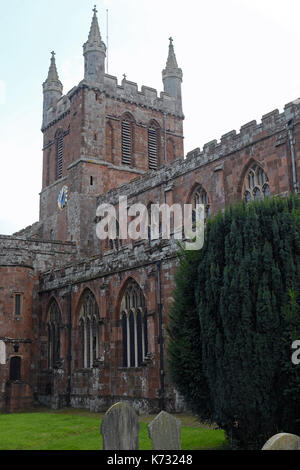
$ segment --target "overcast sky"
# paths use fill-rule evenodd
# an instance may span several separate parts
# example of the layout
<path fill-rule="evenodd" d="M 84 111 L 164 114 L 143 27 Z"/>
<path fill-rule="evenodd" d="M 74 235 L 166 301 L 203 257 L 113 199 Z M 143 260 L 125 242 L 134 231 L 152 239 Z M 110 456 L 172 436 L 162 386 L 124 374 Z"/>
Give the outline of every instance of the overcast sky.
<path fill-rule="evenodd" d="M 160 92 L 163 88 L 161 74 L 167 59 L 169 36 L 173 37 L 178 64 L 183 70 L 183 94 L 185 153 L 214 139 L 220 140 L 220 136 L 233 129 L 239 130 L 242 125 L 254 119 L 260 122 L 261 116 L 277 108 L 282 111 L 285 104 L 300 96 L 300 26 L 300 0 L 178 0 L 98 0 L 97 6 L 102 38 L 106 43 L 106 10 L 109 10 L 109 73 L 118 77 L 120 83 L 124 72 L 130 81 L 155 88 Z M 95 0 L 15 0 L 11 2 L 0 0 L 0 234 L 10 234 L 35 222 L 39 217 L 39 193 L 41 189 L 42 159 L 42 135 L 40 130 L 42 113 L 42 83 L 46 78 L 50 61 L 50 52 L 55 49 L 58 72 L 66 93 L 83 78 L 83 65 L 82 46 L 88 36 Z"/>

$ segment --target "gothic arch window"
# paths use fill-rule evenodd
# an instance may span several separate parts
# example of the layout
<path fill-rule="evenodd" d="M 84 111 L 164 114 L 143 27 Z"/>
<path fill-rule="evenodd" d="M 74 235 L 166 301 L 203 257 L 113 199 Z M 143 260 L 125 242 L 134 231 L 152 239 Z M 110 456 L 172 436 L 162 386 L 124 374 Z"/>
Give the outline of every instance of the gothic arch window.
<path fill-rule="evenodd" d="M 81 335 L 81 350 L 82 364 L 83 368 L 92 368 L 94 363 L 99 358 L 99 330 L 100 316 L 97 302 L 94 295 L 90 290 L 86 290 L 83 295 L 79 316 L 79 323 Z"/>
<path fill-rule="evenodd" d="M 155 170 L 158 168 L 159 158 L 159 144 L 160 132 L 160 128 L 157 122 L 153 121 L 152 121 L 148 129 L 148 161 L 149 169 Z"/>
<path fill-rule="evenodd" d="M 62 130 L 58 130 L 55 136 L 56 142 L 56 180 L 60 179 L 62 177 L 63 169 L 63 132 Z"/>
<path fill-rule="evenodd" d="M 142 291 L 139 285 L 133 279 L 129 281 L 122 298 L 120 313 L 122 324 L 123 359 L 123 367 L 131 368 L 141 366 L 148 352 L 147 316 L 145 304 L 145 299 Z"/>
<path fill-rule="evenodd" d="M 21 379 L 21 357 L 17 356 L 13 356 L 15 357 L 11 357 L 10 362 L 10 381 L 20 381 Z"/>
<path fill-rule="evenodd" d="M 57 367 L 57 364 L 60 359 L 60 333 L 62 324 L 61 317 L 61 313 L 57 302 L 53 299 L 50 304 L 48 311 L 47 321 L 48 343 L 48 365 L 49 369 Z"/>
<path fill-rule="evenodd" d="M 256 164 L 254 164 L 248 171 L 246 174 L 243 187 L 243 196 L 245 201 L 249 202 L 253 200 L 258 200 L 270 196 L 270 192 L 269 181 L 267 176 L 262 167 Z"/>
<path fill-rule="evenodd" d="M 133 153 L 133 125 L 134 121 L 132 116 L 128 113 L 126 113 L 123 118 L 122 121 L 121 125 L 122 151 L 122 164 L 127 165 L 132 165 Z"/>
<path fill-rule="evenodd" d="M 210 215 L 210 206 L 209 199 L 207 193 L 204 188 L 200 185 L 194 190 L 191 200 L 192 206 L 192 220 L 194 225 L 196 222 L 196 213 L 197 205 L 203 204 L 205 212 L 204 217 L 204 222 L 206 222 Z"/>

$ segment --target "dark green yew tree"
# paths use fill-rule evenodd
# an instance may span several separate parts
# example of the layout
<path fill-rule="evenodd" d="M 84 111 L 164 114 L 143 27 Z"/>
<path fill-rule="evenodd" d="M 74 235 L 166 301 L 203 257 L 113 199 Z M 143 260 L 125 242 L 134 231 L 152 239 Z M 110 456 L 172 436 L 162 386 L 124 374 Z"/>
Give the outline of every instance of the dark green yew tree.
<path fill-rule="evenodd" d="M 197 275 L 197 270 L 200 252 L 196 251 L 185 252 L 181 251 L 179 255 L 179 267 L 175 276 L 176 289 L 174 293 L 174 302 L 170 316 L 171 318 L 168 329 L 169 339 L 168 349 L 169 365 L 169 371 L 178 391 L 183 395 L 187 404 L 191 410 L 203 420 L 209 420 L 212 412 L 209 391 L 202 368 L 201 359 L 199 355 L 199 350 L 201 350 L 200 335 L 200 328 L 194 293 L 196 285 Z"/>
<path fill-rule="evenodd" d="M 215 422 L 226 431 L 233 448 L 251 449 L 261 448 L 266 440 L 276 433 L 281 431 L 300 434 L 299 409 L 300 383 L 300 365 L 294 365 L 291 360 L 293 340 L 300 339 L 300 319 L 299 302 L 300 280 L 300 199 L 296 197 L 267 199 L 249 204 L 241 203 L 231 207 L 208 223 L 204 247 L 198 254 L 186 252 L 180 256 L 182 260 L 177 274 L 174 301 L 169 330 L 170 334 L 169 357 L 171 376 L 177 387 L 200 417 L 205 417 Z"/>

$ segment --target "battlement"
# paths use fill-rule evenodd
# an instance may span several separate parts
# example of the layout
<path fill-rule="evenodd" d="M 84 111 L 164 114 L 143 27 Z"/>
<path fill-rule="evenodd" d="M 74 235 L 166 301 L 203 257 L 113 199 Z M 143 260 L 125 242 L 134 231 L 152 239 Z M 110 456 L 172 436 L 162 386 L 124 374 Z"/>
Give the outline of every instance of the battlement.
<path fill-rule="evenodd" d="M 48 109 L 45 114 L 42 130 L 53 124 L 70 112 L 70 105 L 72 97 L 79 92 L 79 89 L 86 88 L 105 93 L 108 98 L 135 104 L 139 106 L 156 110 L 168 114 L 174 115 L 183 119 L 184 117 L 181 108 L 181 104 L 173 97 L 162 91 L 159 96 L 156 89 L 143 85 L 139 92 L 137 83 L 123 79 L 119 86 L 117 77 L 105 74 L 104 79 L 104 88 L 102 89 L 96 84 L 91 84 L 84 80 L 81 81 L 78 86 L 73 87 L 68 93 L 60 98 L 56 105 Z"/>
<path fill-rule="evenodd" d="M 147 107 L 178 116 L 183 117 L 179 109 L 177 100 L 164 92 L 161 92 L 159 96 L 156 89 L 143 85 L 139 92 L 137 83 L 129 81 L 124 78 L 121 83 L 121 85 L 118 85 L 117 77 L 105 74 L 104 79 L 104 91 L 108 97 L 133 103 L 139 106 Z"/>
<path fill-rule="evenodd" d="M 155 263 L 159 260 L 164 261 L 175 257 L 178 250 L 178 245 L 174 239 L 168 240 L 156 240 L 151 242 L 151 247 L 148 241 L 141 240 L 124 246 L 118 251 L 108 251 L 104 253 L 102 258 L 95 256 L 74 264 L 47 271 L 40 275 L 40 291 L 52 290 L 58 288 L 63 288 L 68 285 L 82 282 L 97 278 L 105 278 L 107 275 L 144 267 L 145 263 Z"/>
<path fill-rule="evenodd" d="M 67 95 L 63 95 L 59 100 L 55 106 L 49 108 L 45 113 L 42 129 L 43 130 L 49 126 L 51 124 L 62 118 L 67 114 L 70 112 L 70 93 L 74 91 L 74 87 Z"/>
<path fill-rule="evenodd" d="M 253 144 L 258 141 L 269 137 L 278 133 L 278 144 L 284 143 L 288 124 L 292 119 L 294 124 L 300 121 L 300 98 L 285 105 L 283 113 L 276 109 L 262 116 L 260 124 L 254 120 L 241 126 L 239 134 L 234 129 L 221 136 L 220 142 L 214 140 L 203 145 L 202 151 L 199 147 L 187 153 L 186 160 L 188 161 L 196 157 L 204 163 L 217 159 L 238 151 L 245 147 Z"/>
<path fill-rule="evenodd" d="M 98 205 L 107 202 L 114 205 L 118 204 L 118 199 L 120 195 L 130 198 L 157 186 L 162 185 L 166 185 L 173 179 L 197 168 L 235 153 L 262 140 L 276 135 L 276 146 L 281 145 L 287 141 L 287 127 L 292 120 L 294 124 L 300 122 L 300 98 L 285 105 L 284 112 L 280 114 L 277 109 L 262 116 L 261 123 L 257 124 L 256 120 L 242 125 L 238 134 L 234 129 L 221 137 L 220 142 L 214 140 L 204 144 L 202 149 L 198 148 L 188 152 L 185 159 L 180 158 L 172 162 L 169 166 L 165 166 L 155 171 L 151 170 L 129 182 L 109 191 L 104 195 L 99 196 L 97 201 Z"/>
<path fill-rule="evenodd" d="M 18 237 L 0 235 L 0 266 L 24 266 L 31 267 L 38 271 L 44 271 L 55 265 L 59 264 L 61 266 L 73 261 L 75 259 L 76 251 L 76 244 L 72 242 L 65 242 L 47 241 L 35 239 L 29 239 Z"/>

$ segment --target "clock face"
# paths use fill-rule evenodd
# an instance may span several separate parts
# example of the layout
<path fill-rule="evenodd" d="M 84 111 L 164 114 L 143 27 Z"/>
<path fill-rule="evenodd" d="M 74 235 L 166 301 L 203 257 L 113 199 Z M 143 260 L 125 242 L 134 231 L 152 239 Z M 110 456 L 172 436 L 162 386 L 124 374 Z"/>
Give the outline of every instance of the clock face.
<path fill-rule="evenodd" d="M 66 186 L 64 186 L 59 193 L 58 200 L 58 206 L 60 210 L 62 210 L 66 207 L 68 200 L 68 187 Z"/>

